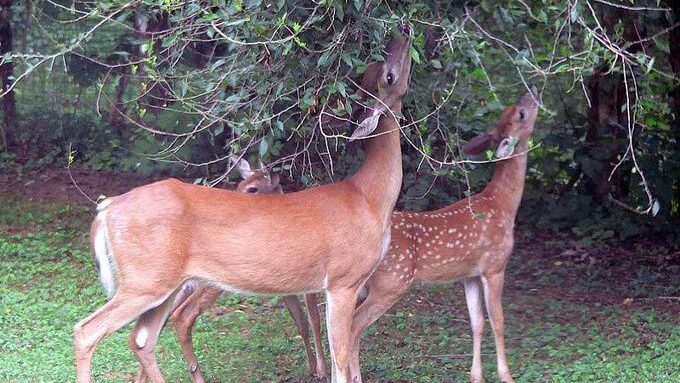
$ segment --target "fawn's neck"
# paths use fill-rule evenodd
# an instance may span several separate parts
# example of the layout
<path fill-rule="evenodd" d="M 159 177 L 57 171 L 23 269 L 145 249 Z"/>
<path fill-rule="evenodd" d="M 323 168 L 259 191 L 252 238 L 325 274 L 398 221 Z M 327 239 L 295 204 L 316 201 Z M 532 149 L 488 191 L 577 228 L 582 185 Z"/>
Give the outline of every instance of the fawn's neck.
<path fill-rule="evenodd" d="M 522 198 L 524 188 L 527 162 L 527 156 L 526 152 L 527 148 L 526 142 L 519 142 L 515 148 L 515 153 L 523 153 L 503 161 L 498 162 L 491 180 L 482 193 L 492 196 L 493 200 L 498 201 L 501 208 L 510 213 L 513 217 L 515 216 Z"/>

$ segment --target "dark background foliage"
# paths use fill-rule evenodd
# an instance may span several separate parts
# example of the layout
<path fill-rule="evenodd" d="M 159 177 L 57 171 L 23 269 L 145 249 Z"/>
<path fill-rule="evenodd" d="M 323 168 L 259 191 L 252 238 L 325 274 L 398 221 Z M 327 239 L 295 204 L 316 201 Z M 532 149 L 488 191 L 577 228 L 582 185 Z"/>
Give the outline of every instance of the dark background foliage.
<path fill-rule="evenodd" d="M 0 170 L 19 173 L 36 168 L 71 165 L 89 168 L 183 177 L 217 185 L 226 177 L 236 177 L 227 158 L 231 153 L 268 164 L 272 171 L 281 173 L 286 190 L 295 190 L 344 178 L 358 167 L 362 151 L 344 140 L 352 129 L 321 130 L 316 122 L 322 108 L 349 115 L 361 73 L 370 61 L 379 60 L 392 31 L 405 23 L 414 30 L 412 85 L 404 102 L 403 153 L 405 178 L 398 208 L 420 210 L 438 208 L 482 188 L 494 165 L 469 162 L 459 148 L 473 136 L 492 127 L 503 108 L 532 86 L 542 100 L 520 219 L 564 235 L 577 235 L 582 245 L 648 237 L 662 242 L 669 252 L 680 247 L 680 34 L 680 6 L 678 1 L 511 1 L 501 7 L 492 1 L 247 1 L 118 0 L 94 1 L 52 0 L 4 1 L 0 26 L 3 89 Z"/>

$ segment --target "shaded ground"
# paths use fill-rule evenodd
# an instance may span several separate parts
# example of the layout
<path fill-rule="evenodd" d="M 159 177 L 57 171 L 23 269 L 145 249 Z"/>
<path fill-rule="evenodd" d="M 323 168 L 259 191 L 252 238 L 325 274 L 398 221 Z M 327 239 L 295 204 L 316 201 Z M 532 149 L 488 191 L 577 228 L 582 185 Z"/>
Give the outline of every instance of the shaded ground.
<path fill-rule="evenodd" d="M 654 249 L 664 244 L 642 243 L 619 248 L 600 245 L 580 249 L 572 238 L 551 235 L 521 224 L 517 231 L 517 246 L 509 267 L 504 298 L 506 317 L 506 339 L 511 369 L 518 382 L 622 382 L 677 381 L 680 377 L 680 270 L 675 257 L 659 257 Z M 1 382 L 73 381 L 72 325 L 93 311 L 105 301 L 88 251 L 86 233 L 94 210 L 73 186 L 65 169 L 21 175 L 0 175 L 0 324 Z M 362 342 L 362 365 L 366 382 L 467 382 L 470 362 L 471 338 L 462 288 L 458 285 L 416 286 L 375 325 L 368 329 Z M 195 345 L 207 379 L 212 382 L 306 382 L 306 362 L 293 323 L 276 298 L 229 296 L 222 298 L 213 313 L 206 313 L 196 324 Z M 95 355 L 95 380 L 110 382 L 131 381 L 137 365 L 127 346 L 128 326 L 103 343 Z M 151 180 L 140 176 L 74 171 L 73 175 L 82 189 L 93 199 L 99 194 L 114 195 Z M 159 345 L 159 360 L 169 382 L 190 381 L 179 348 L 170 330 L 163 333 Z M 483 345 L 484 371 L 488 381 L 495 382 L 494 345 L 487 323 Z"/>
<path fill-rule="evenodd" d="M 5 193 L 20 195 L 29 199 L 83 205 L 91 203 L 78 189 L 79 187 L 91 200 L 96 200 L 99 195 L 111 196 L 124 193 L 135 187 L 161 179 L 157 177 L 147 177 L 130 173 L 118 173 L 103 171 L 93 171 L 74 168 L 70 171 L 62 168 L 55 168 L 44 170 L 34 170 L 19 174 L 14 173 L 0 174 L 0 194 Z M 75 182 L 71 180 L 71 176 Z"/>

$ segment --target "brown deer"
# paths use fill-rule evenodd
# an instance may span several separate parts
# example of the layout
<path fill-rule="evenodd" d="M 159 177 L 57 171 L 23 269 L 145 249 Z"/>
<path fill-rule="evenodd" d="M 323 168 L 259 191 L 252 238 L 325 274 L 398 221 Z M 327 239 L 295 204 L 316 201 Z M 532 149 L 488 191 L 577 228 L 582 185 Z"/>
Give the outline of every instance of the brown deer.
<path fill-rule="evenodd" d="M 364 163 L 353 176 L 340 182 L 288 194 L 249 194 L 188 184 L 171 179 L 136 188 L 122 195 L 105 199 L 97 206 L 98 213 L 90 229 L 91 245 L 100 271 L 100 280 L 111 300 L 97 311 L 74 326 L 77 383 L 91 382 L 91 360 L 98 342 L 134 319 L 167 317 L 181 286 L 188 282 L 212 284 L 225 290 L 256 294 L 288 295 L 324 291 L 326 298 L 326 315 L 331 353 L 331 383 L 348 383 L 352 317 L 359 291 L 388 249 L 390 241 L 390 219 L 402 182 L 400 128 L 396 116 L 401 115 L 401 101 L 408 88 L 410 67 L 408 29 L 404 33 L 395 35 L 387 49 L 385 61 L 370 64 L 362 82 L 363 88 L 377 101 L 361 111 L 359 127 L 352 133 L 353 138 L 371 136 L 366 141 Z M 137 354 L 147 377 L 154 383 L 165 381 L 153 354 Z M 135 344 L 142 349 L 151 333 L 137 324 Z"/>
<path fill-rule="evenodd" d="M 187 283 L 177 295 L 170 311 L 173 324 L 194 382 L 199 383 L 205 382 L 199 368 L 192 341 L 192 330 L 196 319 L 202 311 L 213 304 L 217 298 L 223 294 L 224 290 L 206 285 L 197 286 L 193 283 Z M 304 343 L 310 373 L 315 375 L 319 379 L 326 380 L 327 368 L 324 356 L 320 328 L 320 318 L 315 294 L 306 294 L 305 296 L 312 325 L 314 345 L 314 353 L 312 349 L 309 334 L 309 324 L 297 296 L 291 295 L 283 297 L 284 302 L 291 315 Z M 233 160 L 243 180 L 236 186 L 236 191 L 244 193 L 259 194 L 282 193 L 277 174 L 270 175 L 261 163 L 259 170 L 254 170 L 246 160 L 233 158 Z M 130 347 L 139 355 L 144 354 L 141 358 L 147 359 L 152 363 L 155 358 L 147 354 L 154 354 L 157 337 L 165 322 L 165 315 L 159 315 L 155 317 L 148 316 L 140 318 L 137 325 L 130 335 L 129 340 Z M 148 381 L 145 371 L 140 365 L 140 370 L 135 382 L 140 383 Z M 147 336 L 146 341 L 142 347 L 138 347 L 138 336 Z"/>
<path fill-rule="evenodd" d="M 493 143 L 500 143 L 495 156 L 504 159 L 498 163 L 491 181 L 482 192 L 438 210 L 429 212 L 394 212 L 392 219 L 392 239 L 388 252 L 364 287 L 367 297 L 356 309 L 352 326 L 352 349 L 350 353 L 350 371 L 354 382 L 361 382 L 359 359 L 359 344 L 361 332 L 389 309 L 403 294 L 414 280 L 437 283 L 463 280 L 473 335 L 473 360 L 470 377 L 472 383 L 482 382 L 481 339 L 484 319 L 479 291 L 482 287 L 496 346 L 498 374 L 502 382 L 513 383 L 506 359 L 504 345 L 504 320 L 501 299 L 505 268 L 513 247 L 513 233 L 515 217 L 523 194 L 528 142 L 534 127 L 538 104 L 528 92 L 503 113 L 495 130 L 470 141 L 467 147 L 468 154 L 478 154 L 484 151 Z"/>

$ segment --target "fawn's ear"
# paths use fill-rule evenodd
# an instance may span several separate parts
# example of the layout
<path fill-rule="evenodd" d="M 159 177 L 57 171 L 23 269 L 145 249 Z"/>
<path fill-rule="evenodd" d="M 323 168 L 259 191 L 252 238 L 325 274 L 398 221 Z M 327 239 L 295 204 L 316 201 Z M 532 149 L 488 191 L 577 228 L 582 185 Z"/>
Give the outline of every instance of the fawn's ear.
<path fill-rule="evenodd" d="M 249 165 L 248 161 L 243 158 L 240 159 L 236 161 L 236 166 L 241 176 L 244 180 L 248 178 L 254 174 L 254 172 L 251 168 L 250 163 Z"/>
<path fill-rule="evenodd" d="M 507 136 L 500 141 L 497 148 L 495 153 L 495 157 L 499 159 L 504 159 L 509 157 L 513 155 L 515 150 L 515 146 L 520 141 L 516 138 L 511 136 Z"/>
<path fill-rule="evenodd" d="M 486 151 L 492 145 L 490 144 L 496 143 L 500 140 L 497 133 L 488 133 L 475 137 L 468 142 L 464 149 L 464 153 L 468 155 L 477 155 L 482 153 Z"/>
<path fill-rule="evenodd" d="M 280 177 L 278 173 L 275 173 L 270 176 L 270 181 L 271 189 L 273 190 L 277 190 L 281 191 L 280 181 Z"/>

